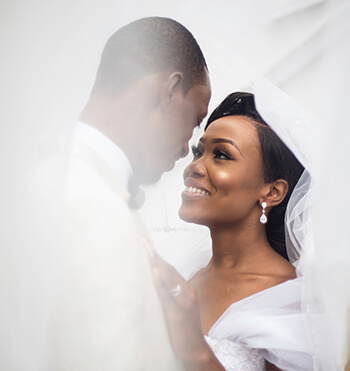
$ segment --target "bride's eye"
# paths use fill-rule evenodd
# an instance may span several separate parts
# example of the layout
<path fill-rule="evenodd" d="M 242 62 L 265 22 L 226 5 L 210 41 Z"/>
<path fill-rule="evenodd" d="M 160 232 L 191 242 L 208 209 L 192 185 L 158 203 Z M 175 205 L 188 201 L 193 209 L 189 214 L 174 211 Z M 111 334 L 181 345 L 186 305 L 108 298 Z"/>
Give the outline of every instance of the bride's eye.
<path fill-rule="evenodd" d="M 233 159 L 230 155 L 223 151 L 218 148 L 214 148 L 213 152 L 214 156 L 214 159 L 230 160 L 234 160 Z"/>
<path fill-rule="evenodd" d="M 202 156 L 202 153 L 197 146 L 193 145 L 191 147 L 193 156 L 194 158 L 198 158 Z"/>

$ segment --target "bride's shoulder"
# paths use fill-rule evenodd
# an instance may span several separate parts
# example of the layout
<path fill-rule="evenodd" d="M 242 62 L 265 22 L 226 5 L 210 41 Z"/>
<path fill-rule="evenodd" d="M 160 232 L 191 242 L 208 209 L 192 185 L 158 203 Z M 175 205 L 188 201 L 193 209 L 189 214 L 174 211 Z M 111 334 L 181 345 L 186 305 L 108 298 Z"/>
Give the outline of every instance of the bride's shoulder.
<path fill-rule="evenodd" d="M 277 285 L 286 281 L 297 278 L 297 276 L 295 267 L 286 259 L 280 255 L 276 253 L 266 263 L 262 268 L 264 273 L 265 279 L 271 283 L 271 286 Z"/>
<path fill-rule="evenodd" d="M 245 285 L 249 285 L 253 292 L 256 293 L 267 290 L 284 283 L 293 280 L 297 278 L 296 269 L 291 263 L 281 256 L 277 256 L 272 258 L 271 260 L 262 261 L 260 266 L 256 269 L 254 273 L 249 274 L 245 279 Z"/>

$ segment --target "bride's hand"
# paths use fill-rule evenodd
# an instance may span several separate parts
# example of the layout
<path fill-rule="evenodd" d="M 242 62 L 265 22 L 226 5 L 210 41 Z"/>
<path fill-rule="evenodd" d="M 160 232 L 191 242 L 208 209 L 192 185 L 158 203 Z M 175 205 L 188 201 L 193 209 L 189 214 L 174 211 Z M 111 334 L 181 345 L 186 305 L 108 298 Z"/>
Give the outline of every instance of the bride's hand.
<path fill-rule="evenodd" d="M 196 291 L 194 287 L 185 280 L 176 270 L 176 269 L 162 259 L 154 250 L 147 240 L 146 246 L 149 257 L 154 279 L 155 286 L 163 308 L 168 328 L 170 338 L 175 355 L 182 361 L 188 370 L 224 370 L 224 369 L 211 350 L 204 338 L 200 320 L 200 314 Z"/>

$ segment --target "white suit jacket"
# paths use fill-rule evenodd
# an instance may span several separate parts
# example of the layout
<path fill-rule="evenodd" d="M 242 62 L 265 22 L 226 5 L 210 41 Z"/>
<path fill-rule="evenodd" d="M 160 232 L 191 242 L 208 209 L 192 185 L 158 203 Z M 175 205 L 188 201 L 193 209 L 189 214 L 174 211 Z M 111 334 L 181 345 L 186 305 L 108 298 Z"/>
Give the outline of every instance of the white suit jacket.
<path fill-rule="evenodd" d="M 128 194 L 125 183 L 106 160 L 89 144 L 73 138 L 63 153 L 48 160 L 39 171 L 40 194 L 37 198 L 42 204 L 41 218 L 43 226 L 41 230 L 47 242 L 42 250 L 51 268 L 41 270 L 37 273 L 46 283 L 46 287 L 38 277 L 43 294 L 37 294 L 38 322 L 45 340 L 44 347 L 33 346 L 33 353 L 39 350 L 38 358 L 43 370 L 74 370 L 163 371 L 180 370 L 181 366 L 172 351 L 161 306 L 155 291 L 148 260 L 143 244 L 145 233 L 137 212 L 128 207 Z"/>

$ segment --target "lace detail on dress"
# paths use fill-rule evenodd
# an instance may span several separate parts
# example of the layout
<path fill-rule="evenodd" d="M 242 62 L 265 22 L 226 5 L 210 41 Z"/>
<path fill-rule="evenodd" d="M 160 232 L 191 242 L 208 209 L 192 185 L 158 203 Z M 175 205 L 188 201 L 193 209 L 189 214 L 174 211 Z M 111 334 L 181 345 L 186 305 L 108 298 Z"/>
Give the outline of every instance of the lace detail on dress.
<path fill-rule="evenodd" d="M 258 350 L 256 349 L 247 348 L 239 344 L 234 342 L 227 339 L 223 339 L 219 340 L 212 338 L 208 336 L 204 336 L 207 342 L 219 360 L 227 371 L 266 371 L 265 364 L 265 360 L 260 354 Z"/>

